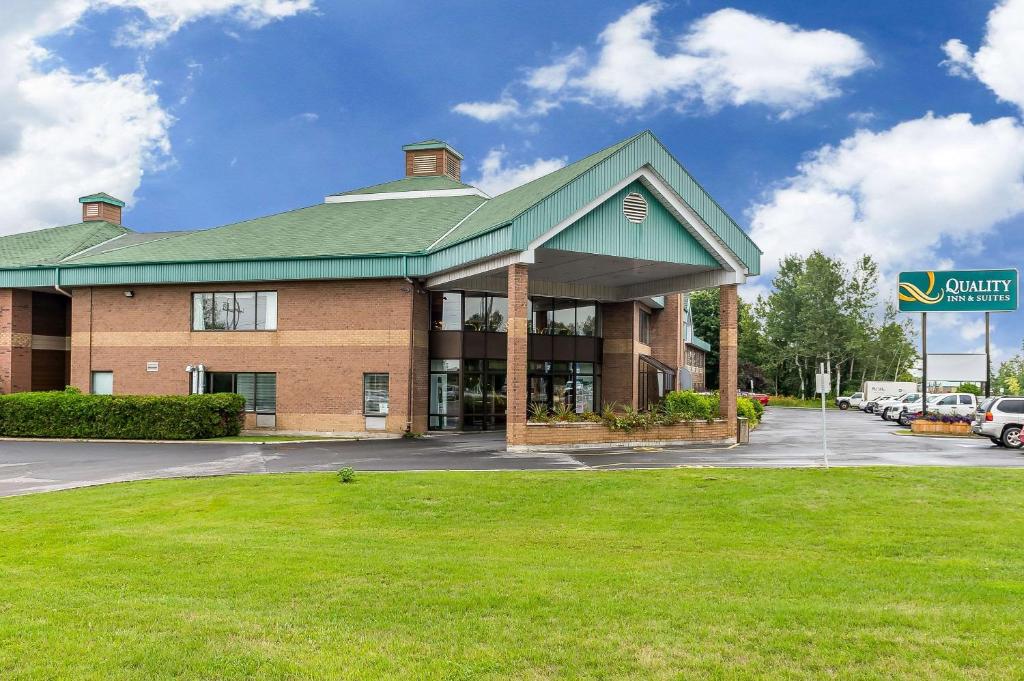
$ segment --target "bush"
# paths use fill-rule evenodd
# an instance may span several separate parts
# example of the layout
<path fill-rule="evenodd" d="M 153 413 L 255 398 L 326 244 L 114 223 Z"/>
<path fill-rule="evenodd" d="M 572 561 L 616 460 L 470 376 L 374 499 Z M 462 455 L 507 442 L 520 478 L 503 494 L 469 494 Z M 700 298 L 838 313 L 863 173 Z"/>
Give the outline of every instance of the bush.
<path fill-rule="evenodd" d="M 756 426 L 759 422 L 760 418 L 760 414 L 754 404 L 761 406 L 756 401 L 745 397 L 737 397 L 737 412 L 738 416 L 745 417 L 750 427 Z"/>
<path fill-rule="evenodd" d="M 970 393 L 978 397 L 982 396 L 982 390 L 980 386 L 976 384 L 970 383 L 963 383 L 958 387 L 958 392 Z"/>
<path fill-rule="evenodd" d="M 664 399 L 664 407 L 667 412 L 679 416 L 680 420 L 695 421 L 699 420 L 710 421 L 717 417 L 718 411 L 718 398 L 714 395 L 707 395 L 689 391 L 671 391 Z"/>
<path fill-rule="evenodd" d="M 924 421 L 950 424 L 963 423 L 971 423 L 974 421 L 971 417 L 960 415 L 953 415 L 933 413 L 929 413 L 927 414 L 918 416 L 913 420 L 920 420 Z"/>
<path fill-rule="evenodd" d="M 350 483 L 354 481 L 355 477 L 355 472 L 353 468 L 349 467 L 342 467 L 338 472 L 338 476 L 339 482 L 344 483 Z"/>
<path fill-rule="evenodd" d="M 72 388 L 64 391 L 18 393 L 0 396 L 0 436 L 23 437 L 185 440 L 238 435 L 244 422 L 244 397 L 227 393 L 180 396 L 104 395 L 86 395 Z"/>

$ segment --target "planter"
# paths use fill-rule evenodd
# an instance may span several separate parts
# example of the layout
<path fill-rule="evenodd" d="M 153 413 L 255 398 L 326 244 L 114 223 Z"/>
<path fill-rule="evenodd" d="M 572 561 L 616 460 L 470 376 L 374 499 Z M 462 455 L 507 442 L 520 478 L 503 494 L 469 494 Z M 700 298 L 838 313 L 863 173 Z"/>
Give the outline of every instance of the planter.
<path fill-rule="evenodd" d="M 511 451 L 526 451 L 554 446 L 561 448 L 591 448 L 607 446 L 654 446 L 689 443 L 735 443 L 737 439 L 737 425 L 720 420 L 713 421 L 685 422 L 669 426 L 662 426 L 628 432 L 611 430 L 602 423 L 585 422 L 579 423 L 540 423 L 528 422 L 522 441 L 509 446 Z"/>
<path fill-rule="evenodd" d="M 911 429 L 913 433 L 926 434 L 961 435 L 971 435 L 971 423 L 949 423 L 935 422 L 920 420 L 916 420 L 911 423 Z"/>

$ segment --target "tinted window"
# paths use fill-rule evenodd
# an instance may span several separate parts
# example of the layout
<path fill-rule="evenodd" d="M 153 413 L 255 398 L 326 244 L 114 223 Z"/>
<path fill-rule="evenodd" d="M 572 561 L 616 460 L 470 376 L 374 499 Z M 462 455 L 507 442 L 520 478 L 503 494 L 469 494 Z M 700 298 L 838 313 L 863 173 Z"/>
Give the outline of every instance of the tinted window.
<path fill-rule="evenodd" d="M 487 297 L 482 295 L 466 295 L 464 303 L 464 329 L 470 331 L 481 331 L 485 330 L 486 308 Z"/>
<path fill-rule="evenodd" d="M 1024 414 L 1024 400 L 1014 399 L 1005 399 L 998 402 L 996 406 L 997 410 L 1001 412 L 1015 414 Z"/>
<path fill-rule="evenodd" d="M 965 405 L 973 405 L 972 397 L 969 395 L 961 395 L 959 399 L 960 400 L 960 404 Z"/>
<path fill-rule="evenodd" d="M 503 333 L 507 331 L 508 305 L 507 298 L 501 297 L 491 297 L 486 330 L 490 331 Z"/>
<path fill-rule="evenodd" d="M 953 405 L 957 404 L 957 397 L 954 395 L 950 396 L 946 396 L 937 403 L 940 405 Z"/>

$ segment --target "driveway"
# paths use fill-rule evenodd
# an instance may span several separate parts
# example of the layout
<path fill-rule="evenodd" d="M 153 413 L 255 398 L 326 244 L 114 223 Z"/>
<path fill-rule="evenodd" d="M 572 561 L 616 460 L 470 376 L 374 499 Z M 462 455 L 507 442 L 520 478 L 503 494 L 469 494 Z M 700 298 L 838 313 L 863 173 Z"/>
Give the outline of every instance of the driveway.
<path fill-rule="evenodd" d="M 644 451 L 626 448 L 510 454 L 504 451 L 503 434 L 440 435 L 413 440 L 369 440 L 354 442 L 319 442 L 261 445 L 238 443 L 163 444 L 0 441 L 0 496 L 19 494 L 138 479 L 245 473 L 332 471 L 344 466 L 373 471 L 426 470 L 556 470 L 654 468 L 685 466 L 776 467 L 822 466 L 820 411 L 769 408 L 761 427 L 752 434 L 750 445 L 730 448 L 701 446 L 676 447 Z M 891 434 L 897 427 L 858 411 L 828 413 L 830 464 L 835 466 L 906 465 L 1024 467 L 1024 450 L 1012 451 L 994 446 L 986 440 L 904 437 Z"/>

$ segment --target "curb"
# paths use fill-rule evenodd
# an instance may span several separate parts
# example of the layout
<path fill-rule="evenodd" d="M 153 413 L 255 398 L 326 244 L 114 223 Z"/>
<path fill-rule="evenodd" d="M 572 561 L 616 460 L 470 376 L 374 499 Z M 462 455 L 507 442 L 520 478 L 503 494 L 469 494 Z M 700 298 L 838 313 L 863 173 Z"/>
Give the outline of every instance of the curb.
<path fill-rule="evenodd" d="M 149 440 L 127 439 L 61 438 L 34 438 L 0 437 L 0 442 L 29 442 L 52 443 L 94 443 L 117 444 L 176 444 L 227 445 L 267 445 L 284 444 L 327 443 L 359 441 L 366 438 L 327 438 L 284 440 L 246 441 L 192 440 Z"/>

